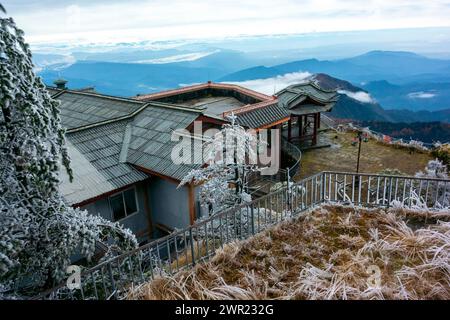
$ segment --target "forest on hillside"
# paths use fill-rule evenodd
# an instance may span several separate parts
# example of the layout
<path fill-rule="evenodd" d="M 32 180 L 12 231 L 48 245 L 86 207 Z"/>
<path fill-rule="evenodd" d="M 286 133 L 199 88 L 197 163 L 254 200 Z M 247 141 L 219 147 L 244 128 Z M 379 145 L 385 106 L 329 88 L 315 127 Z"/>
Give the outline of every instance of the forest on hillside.
<path fill-rule="evenodd" d="M 365 127 L 370 127 L 371 130 L 379 132 L 394 137 L 394 138 L 411 139 L 419 140 L 424 142 L 431 143 L 438 141 L 442 142 L 446 142 L 450 141 L 450 124 L 441 122 L 429 122 L 397 123 L 377 121 L 363 121 L 359 123 Z"/>

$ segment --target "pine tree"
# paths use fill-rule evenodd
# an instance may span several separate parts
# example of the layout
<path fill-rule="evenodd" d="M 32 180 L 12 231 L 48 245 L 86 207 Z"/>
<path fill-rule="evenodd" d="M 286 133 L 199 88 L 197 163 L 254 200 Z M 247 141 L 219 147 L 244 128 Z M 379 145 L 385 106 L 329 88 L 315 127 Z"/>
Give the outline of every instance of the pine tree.
<path fill-rule="evenodd" d="M 25 43 L 23 31 L 17 28 L 12 18 L 0 18 L 0 222 L 0 287 L 18 289 L 25 284 L 34 287 L 51 286 L 64 277 L 66 267 L 71 263 L 70 257 L 77 253 L 83 254 L 88 260 L 93 256 L 97 242 L 116 243 L 120 249 L 128 249 L 136 247 L 137 243 L 131 232 L 119 225 L 66 205 L 58 189 L 59 179 L 58 174 L 61 162 L 71 178 L 70 162 L 65 145 L 65 132 L 60 123 L 58 102 L 50 98 L 42 81 L 33 71 L 32 57 L 29 46 Z"/>

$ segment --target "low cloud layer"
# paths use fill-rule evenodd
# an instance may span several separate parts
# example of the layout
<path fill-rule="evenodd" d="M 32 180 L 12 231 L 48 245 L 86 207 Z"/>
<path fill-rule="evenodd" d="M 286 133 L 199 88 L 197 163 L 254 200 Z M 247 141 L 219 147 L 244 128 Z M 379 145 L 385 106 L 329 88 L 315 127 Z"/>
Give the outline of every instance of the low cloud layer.
<path fill-rule="evenodd" d="M 421 0 L 386 0 L 366 1 L 362 7 L 361 2 L 356 0 L 323 0 L 319 1 L 307 0 L 281 0 L 277 1 L 257 0 L 242 1 L 238 0 L 209 1 L 203 0 L 174 0 L 169 3 L 165 0 L 130 0 L 126 1 L 108 0 L 1 0 L 8 12 L 26 32 L 27 36 L 33 43 L 52 42 L 100 42 L 104 43 L 130 41 L 227 37 L 241 35 L 283 34 L 357 30 L 371 30 L 405 28 L 411 27 L 450 26 L 449 18 L 450 8 L 448 0 L 425 1 Z"/>
<path fill-rule="evenodd" d="M 216 51 L 206 52 L 200 52 L 184 54 L 176 55 L 171 56 L 162 58 L 155 59 L 143 60 L 136 61 L 136 63 L 149 64 L 163 64 L 180 62 L 187 61 L 194 61 L 207 56 L 215 53 L 218 52 L 217 49 Z"/>
<path fill-rule="evenodd" d="M 353 92 L 348 91 L 344 90 L 339 90 L 338 93 L 346 95 L 351 98 L 363 103 L 372 103 L 372 104 L 376 102 L 370 95 L 369 93 L 363 91 Z"/>
<path fill-rule="evenodd" d="M 294 73 L 289 73 L 271 78 L 251 80 L 238 82 L 228 82 L 230 83 L 242 86 L 268 95 L 272 95 L 277 92 L 293 84 L 304 82 L 313 75 L 308 72 L 296 72 Z"/>
<path fill-rule="evenodd" d="M 421 92 L 413 92 L 408 94 L 408 98 L 413 99 L 428 99 L 433 98 L 437 95 L 435 93 L 429 92 L 419 91 Z"/>

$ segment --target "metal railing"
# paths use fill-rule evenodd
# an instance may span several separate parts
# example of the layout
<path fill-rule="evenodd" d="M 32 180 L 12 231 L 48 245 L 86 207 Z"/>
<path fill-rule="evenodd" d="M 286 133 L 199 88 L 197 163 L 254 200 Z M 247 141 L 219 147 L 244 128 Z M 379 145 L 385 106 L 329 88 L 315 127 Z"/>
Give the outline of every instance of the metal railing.
<path fill-rule="evenodd" d="M 321 122 L 329 128 L 335 128 L 337 126 L 337 122 L 335 120 L 328 116 L 323 113 L 321 113 Z"/>
<path fill-rule="evenodd" d="M 253 187 L 264 181 L 270 183 L 274 184 L 275 183 L 292 181 L 292 178 L 299 172 L 301 163 L 302 153 L 298 147 L 291 143 L 285 138 L 281 136 L 281 149 L 295 161 L 294 164 L 285 169 L 280 168 L 275 175 L 263 175 L 258 171 L 250 173 L 248 180 L 248 184 Z M 255 194 L 262 189 L 267 187 L 267 184 L 263 184 L 258 188 L 254 188 L 251 192 L 251 194 Z"/>
<path fill-rule="evenodd" d="M 323 197 L 326 201 L 350 203 L 355 205 L 368 206 L 389 207 L 394 201 L 406 207 L 421 207 L 431 209 L 440 209 L 449 204 L 450 200 L 450 181 L 438 179 L 387 175 L 364 174 L 348 173 L 324 172 L 322 181 Z"/>
<path fill-rule="evenodd" d="M 302 153 L 300 149 L 295 145 L 291 143 L 286 139 L 282 136 L 281 143 L 281 149 L 288 154 L 291 158 L 295 160 L 295 162 L 293 165 L 286 169 L 286 179 L 288 174 L 289 175 L 289 179 L 293 178 L 296 175 L 300 168 L 301 159 L 302 157 Z"/>
<path fill-rule="evenodd" d="M 157 275 L 175 274 L 181 270 L 190 268 L 214 255 L 216 250 L 233 241 L 246 239 L 280 222 L 297 216 L 323 202 L 340 202 L 370 207 L 389 207 L 394 200 L 402 203 L 407 207 L 416 206 L 418 202 L 425 203 L 430 208 L 437 209 L 450 201 L 450 180 L 425 179 L 412 177 L 330 172 L 322 172 L 294 184 L 290 188 L 286 187 L 251 202 L 224 211 L 197 222 L 193 225 L 147 244 L 139 248 L 108 260 L 82 273 L 80 289 L 70 290 L 63 284 L 39 295 L 34 299 L 120 299 L 125 297 L 130 288 L 152 280 Z"/>

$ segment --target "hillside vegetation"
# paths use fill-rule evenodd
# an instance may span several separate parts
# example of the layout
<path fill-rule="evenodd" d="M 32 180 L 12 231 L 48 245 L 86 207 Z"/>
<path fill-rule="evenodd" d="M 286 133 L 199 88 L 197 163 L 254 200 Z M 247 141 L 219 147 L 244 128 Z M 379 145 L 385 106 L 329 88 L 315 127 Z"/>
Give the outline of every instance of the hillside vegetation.
<path fill-rule="evenodd" d="M 331 145 L 331 147 L 304 151 L 302 155 L 301 168 L 299 173 L 296 178 L 300 179 L 322 171 L 333 171 L 354 172 L 356 168 L 358 148 L 351 143 L 357 134 L 350 132 L 344 132 L 326 131 L 319 134 L 319 143 L 325 145 Z M 436 158 L 425 151 L 424 153 L 416 151 L 412 152 L 406 149 L 380 143 L 370 138 L 368 142 L 363 142 L 361 149 L 360 172 L 371 173 L 376 173 L 388 169 L 397 169 L 406 174 L 413 175 L 424 168 L 429 161 Z"/>
<path fill-rule="evenodd" d="M 392 137 L 406 139 L 406 140 L 413 139 L 428 143 L 432 143 L 438 141 L 445 142 L 450 141 L 450 123 L 440 122 L 431 122 L 425 123 L 421 122 L 405 123 L 394 123 L 375 121 L 364 121 L 360 123 L 364 127 L 368 127 L 372 130 L 383 133 Z"/>
<path fill-rule="evenodd" d="M 224 245 L 208 263 L 203 263 L 190 270 L 180 272 L 173 276 L 160 277 L 132 292 L 129 298 L 140 299 L 358 299 L 450 299 L 450 225 L 448 212 L 438 213 L 392 209 L 388 210 L 326 205 L 316 209 L 295 221 L 287 221 L 247 240 Z"/>

